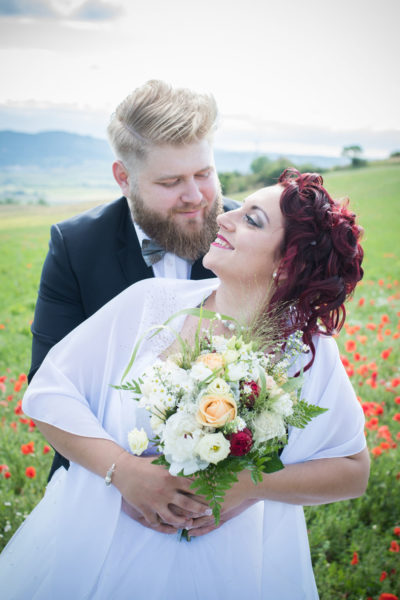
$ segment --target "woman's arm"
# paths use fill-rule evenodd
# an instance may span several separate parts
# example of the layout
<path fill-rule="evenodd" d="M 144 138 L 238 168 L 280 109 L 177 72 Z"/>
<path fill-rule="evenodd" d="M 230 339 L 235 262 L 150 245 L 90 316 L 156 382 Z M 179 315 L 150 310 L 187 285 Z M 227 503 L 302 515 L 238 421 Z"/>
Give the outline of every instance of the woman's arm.
<path fill-rule="evenodd" d="M 194 497 L 190 489 L 191 481 L 185 478 L 171 476 L 164 467 L 152 464 L 153 457 L 139 457 L 131 455 L 115 442 L 101 438 L 84 437 L 70 433 L 43 422 L 35 420 L 37 427 L 53 447 L 65 457 L 104 478 L 112 464 L 116 464 L 111 483 L 117 487 L 128 506 L 133 507 L 132 515 L 140 521 L 144 521 L 153 528 L 165 533 L 170 533 L 179 528 L 192 527 L 194 517 L 208 515 L 211 511 L 200 497 Z M 141 517 L 137 517 L 138 511 Z"/>
<path fill-rule="evenodd" d="M 236 516 L 251 505 L 260 500 L 269 500 L 299 505 L 312 505 L 323 504 L 358 497 L 364 493 L 368 482 L 370 460 L 367 448 L 354 455 L 346 457 L 311 460 L 306 462 L 288 465 L 283 469 L 274 473 L 264 475 L 262 482 L 257 485 L 253 484 L 249 471 L 244 471 L 239 474 L 238 481 L 226 494 L 221 513 L 221 524 Z M 191 531 L 191 535 L 195 536 L 204 535 L 215 528 L 212 518 L 204 517 L 197 519 Z"/>

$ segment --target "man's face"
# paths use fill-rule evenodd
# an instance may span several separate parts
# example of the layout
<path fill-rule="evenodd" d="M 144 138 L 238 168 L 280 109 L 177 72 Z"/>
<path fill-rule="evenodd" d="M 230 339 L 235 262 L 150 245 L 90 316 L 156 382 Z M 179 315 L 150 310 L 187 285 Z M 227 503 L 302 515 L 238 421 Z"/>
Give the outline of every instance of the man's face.
<path fill-rule="evenodd" d="M 204 140 L 195 143 L 179 146 L 165 145 L 152 147 L 137 172 L 135 185 L 130 185 L 129 198 L 132 211 L 135 220 L 147 235 L 159 243 L 167 250 L 185 258 L 193 260 L 204 254 L 214 239 L 217 230 L 216 217 L 222 210 L 220 188 L 215 168 L 212 147 L 209 141 Z"/>

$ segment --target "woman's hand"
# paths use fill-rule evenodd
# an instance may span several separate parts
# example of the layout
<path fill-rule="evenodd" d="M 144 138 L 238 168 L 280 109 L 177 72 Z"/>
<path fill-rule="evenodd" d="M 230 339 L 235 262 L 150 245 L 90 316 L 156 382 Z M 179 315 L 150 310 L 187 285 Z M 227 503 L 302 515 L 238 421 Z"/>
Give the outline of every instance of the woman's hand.
<path fill-rule="evenodd" d="M 135 457 L 125 452 L 119 459 L 113 478 L 113 482 L 123 496 L 125 504 L 133 508 L 132 515 L 140 514 L 138 521 L 160 532 L 171 533 L 181 528 L 189 528 L 193 526 L 194 519 L 211 515 L 211 510 L 203 498 L 193 494 L 190 489 L 191 479 L 171 476 L 165 467 L 152 464 L 154 457 Z"/>

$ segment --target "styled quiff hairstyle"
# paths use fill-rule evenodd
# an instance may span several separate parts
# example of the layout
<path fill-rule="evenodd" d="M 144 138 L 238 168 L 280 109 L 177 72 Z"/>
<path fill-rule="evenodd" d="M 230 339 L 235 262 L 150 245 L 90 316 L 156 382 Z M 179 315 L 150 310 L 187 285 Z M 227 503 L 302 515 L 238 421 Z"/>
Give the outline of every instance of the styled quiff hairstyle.
<path fill-rule="evenodd" d="M 135 163 L 145 158 L 151 145 L 169 144 L 174 145 L 190 144 L 212 136 L 216 128 L 217 112 L 216 102 L 212 95 L 197 93 L 185 88 L 174 88 L 161 80 L 150 80 L 142 86 L 136 89 L 126 98 L 121 102 L 112 116 L 107 130 L 110 143 L 118 159 L 122 161 L 128 169 L 132 169 Z"/>
<path fill-rule="evenodd" d="M 344 324 L 346 314 L 344 302 L 353 292 L 357 284 L 363 277 L 362 261 L 363 257 L 363 250 L 359 242 L 363 231 L 356 223 L 355 214 L 348 210 L 348 200 L 342 203 L 333 200 L 323 186 L 323 177 L 316 173 L 300 174 L 297 170 L 287 169 L 281 175 L 278 182 L 283 188 L 280 200 L 280 206 L 284 221 L 284 236 L 280 252 L 281 258 L 274 282 L 275 286 L 269 307 L 281 304 L 291 305 L 290 318 L 286 320 L 287 333 L 299 329 L 303 331 L 303 341 L 311 347 L 312 359 L 307 368 L 311 367 L 315 354 L 315 350 L 311 336 L 316 333 L 332 335 L 338 332 Z"/>

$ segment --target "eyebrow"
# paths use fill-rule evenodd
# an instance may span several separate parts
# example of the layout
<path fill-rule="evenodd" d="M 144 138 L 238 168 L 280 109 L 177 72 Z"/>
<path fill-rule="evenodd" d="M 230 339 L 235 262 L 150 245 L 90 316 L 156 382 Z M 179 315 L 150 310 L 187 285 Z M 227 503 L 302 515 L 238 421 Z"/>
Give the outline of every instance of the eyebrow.
<path fill-rule="evenodd" d="M 251 208 L 251 210 L 257 210 L 261 211 L 264 215 L 269 224 L 270 222 L 270 220 L 268 215 L 264 209 L 256 205 L 252 205 Z"/>
<path fill-rule="evenodd" d="M 157 178 L 156 181 L 159 182 L 166 180 L 179 178 L 183 176 L 182 174 L 171 174 L 169 175 L 163 175 Z M 194 173 L 196 174 L 204 172 L 205 171 L 212 170 L 215 168 L 211 165 L 209 165 L 198 170 Z"/>

